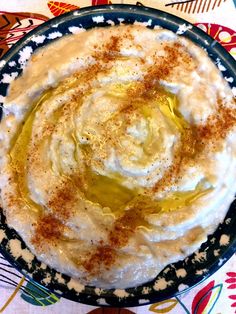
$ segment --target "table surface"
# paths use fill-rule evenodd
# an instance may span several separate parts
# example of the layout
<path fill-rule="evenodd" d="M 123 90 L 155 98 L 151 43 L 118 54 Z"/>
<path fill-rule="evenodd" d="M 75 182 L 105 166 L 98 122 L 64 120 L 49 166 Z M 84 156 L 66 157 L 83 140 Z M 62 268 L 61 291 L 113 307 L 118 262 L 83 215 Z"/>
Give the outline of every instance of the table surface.
<path fill-rule="evenodd" d="M 129 313 L 162 313 L 181 314 L 187 313 L 201 314 L 205 313 L 220 314 L 231 314 L 236 313 L 236 254 L 228 261 L 213 275 L 205 281 L 188 291 L 168 300 L 151 305 L 126 309 L 103 309 L 76 303 L 38 290 L 37 286 L 27 281 L 23 276 L 10 266 L 0 254 L 0 313 L 11 314 L 19 313 L 23 314 L 42 313 L 47 314 L 52 313 L 91 314 L 107 313 L 111 314 L 120 313 L 124 314 Z M 74 9 L 92 5 L 112 3 L 124 3 L 148 6 L 166 11 L 181 17 L 197 25 L 218 41 L 236 58 L 236 0 L 142 0 L 138 2 L 134 0 L 123 1 L 111 0 L 64 0 L 60 1 L 37 0 L 2 0 L 0 4 L 0 59 L 6 51 L 28 32 L 49 19 Z M 224 263 L 221 259 L 219 263 Z"/>

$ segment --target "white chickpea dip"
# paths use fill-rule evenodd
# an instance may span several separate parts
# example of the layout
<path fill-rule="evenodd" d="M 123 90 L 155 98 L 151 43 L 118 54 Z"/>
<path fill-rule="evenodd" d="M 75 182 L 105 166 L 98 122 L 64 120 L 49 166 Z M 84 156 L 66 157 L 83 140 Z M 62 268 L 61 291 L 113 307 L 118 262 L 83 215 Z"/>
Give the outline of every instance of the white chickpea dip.
<path fill-rule="evenodd" d="M 82 283 L 107 288 L 123 288 L 136 286 L 155 278 L 165 266 L 184 258 L 198 248 L 216 228 L 225 216 L 236 190 L 236 142 L 235 138 L 236 108 L 232 92 L 218 69 L 209 58 L 206 52 L 185 38 L 163 29 L 149 29 L 139 25 L 121 25 L 102 28 L 97 28 L 66 36 L 36 51 L 31 57 L 22 74 L 11 83 L 4 104 L 0 132 L 1 203 L 9 225 L 17 231 L 34 254 L 49 266 L 78 280 Z"/>

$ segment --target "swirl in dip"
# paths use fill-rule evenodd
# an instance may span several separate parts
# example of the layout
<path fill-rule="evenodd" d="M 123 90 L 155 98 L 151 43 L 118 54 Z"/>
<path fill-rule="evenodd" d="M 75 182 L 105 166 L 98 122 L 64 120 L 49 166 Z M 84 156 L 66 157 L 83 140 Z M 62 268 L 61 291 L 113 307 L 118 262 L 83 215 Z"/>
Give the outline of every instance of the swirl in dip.
<path fill-rule="evenodd" d="M 236 147 L 235 136 L 236 108 L 231 91 L 218 70 L 203 50 L 184 38 L 162 29 L 151 30 L 139 25 L 126 25 L 107 28 L 98 28 L 65 37 L 36 52 L 31 58 L 21 76 L 11 83 L 4 105 L 1 127 L 1 198 L 8 224 L 18 232 L 35 255 L 42 261 L 60 271 L 80 280 L 80 282 L 107 288 L 135 286 L 152 279 L 168 264 L 183 258 L 194 251 L 218 225 L 224 217 L 235 193 Z"/>

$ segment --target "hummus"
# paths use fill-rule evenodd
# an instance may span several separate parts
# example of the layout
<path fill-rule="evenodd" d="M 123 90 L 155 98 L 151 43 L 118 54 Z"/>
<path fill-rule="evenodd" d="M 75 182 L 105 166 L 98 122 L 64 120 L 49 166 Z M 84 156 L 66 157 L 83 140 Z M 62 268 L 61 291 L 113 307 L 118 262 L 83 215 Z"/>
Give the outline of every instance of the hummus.
<path fill-rule="evenodd" d="M 235 136 L 236 108 L 231 91 L 218 70 L 204 51 L 185 38 L 163 29 L 149 29 L 139 25 L 121 25 L 108 28 L 98 28 L 63 37 L 32 55 L 20 77 L 12 82 L 5 100 L 1 125 L 1 201 L 9 225 L 15 229 L 38 258 L 57 270 L 69 275 L 83 283 L 108 288 L 122 288 L 134 286 L 151 280 L 168 264 L 184 258 L 200 246 L 224 218 L 236 190 L 236 145 Z"/>

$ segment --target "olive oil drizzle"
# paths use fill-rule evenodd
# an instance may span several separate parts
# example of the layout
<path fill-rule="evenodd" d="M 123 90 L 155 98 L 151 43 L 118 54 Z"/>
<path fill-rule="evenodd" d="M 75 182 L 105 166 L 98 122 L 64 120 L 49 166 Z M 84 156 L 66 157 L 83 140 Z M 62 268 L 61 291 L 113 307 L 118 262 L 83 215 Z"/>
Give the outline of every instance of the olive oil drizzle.
<path fill-rule="evenodd" d="M 144 216 L 151 213 L 157 213 L 167 211 L 177 210 L 192 203 L 209 192 L 211 188 L 205 188 L 205 183 L 200 182 L 195 190 L 170 193 L 165 199 L 155 199 L 145 196 L 146 188 L 130 189 L 123 184 L 124 178 L 112 173 L 108 176 L 103 176 L 92 171 L 90 163 L 94 153 L 88 143 L 79 145 L 80 150 L 83 152 L 86 163 L 85 179 L 86 185 L 83 192 L 86 198 L 92 202 L 107 208 L 118 217 L 124 215 L 127 209 L 141 206 L 142 210 L 139 215 L 143 217 L 142 222 L 146 225 Z M 150 91 L 151 96 L 148 95 L 150 102 L 154 102 L 164 116 L 180 134 L 181 137 L 184 137 L 185 132 L 190 126 L 178 110 L 178 104 L 177 97 L 164 89 L 163 87 L 159 86 Z M 152 108 L 139 98 L 137 99 L 133 98 L 128 105 L 125 101 L 125 106 L 131 105 L 142 114 L 147 121 L 154 114 Z M 127 89 L 135 89 L 135 83 L 125 84 L 126 85 L 117 84 L 112 86 L 107 93 L 111 96 L 117 96 L 121 99 L 127 100 Z M 153 130 L 149 126 L 149 135 L 143 145 L 145 151 L 150 146 L 154 136 Z M 152 204 L 152 210 L 150 210 L 150 204 Z M 115 114 L 112 118 L 113 120 L 116 116 Z M 147 151 L 147 155 L 151 154 Z"/>
<path fill-rule="evenodd" d="M 169 193 L 168 197 L 164 199 L 153 199 L 145 195 L 145 188 L 134 189 L 130 189 L 123 184 L 123 177 L 112 172 L 110 176 L 104 176 L 94 172 L 91 168 L 90 163 L 94 153 L 90 145 L 78 143 L 75 133 L 70 133 L 75 146 L 74 157 L 80 168 L 78 157 L 79 150 L 83 153 L 85 165 L 85 173 L 78 172 L 78 175 L 83 177 L 84 186 L 78 186 L 74 179 L 76 175 L 66 176 L 65 179 L 73 183 L 75 187 L 83 193 L 86 199 L 101 206 L 106 209 L 104 213 L 109 212 L 113 214 L 119 219 L 127 214 L 132 216 L 131 211 L 135 214 L 135 229 L 141 226 L 148 227 L 145 216 L 152 214 L 156 214 L 167 211 L 178 210 L 185 206 L 191 205 L 194 201 L 208 193 L 211 189 L 206 189 L 203 184 L 199 185 L 195 190 L 191 191 L 177 192 Z M 17 138 L 13 141 L 11 150 L 9 154 L 11 159 L 11 165 L 16 173 L 17 181 L 21 197 L 31 210 L 42 214 L 43 208 L 32 200 L 27 185 L 26 171 L 27 157 L 28 152 L 27 148 L 30 141 L 34 120 L 43 103 L 53 95 L 57 95 L 66 91 L 69 87 L 60 84 L 56 89 L 47 91 L 43 94 L 33 107 L 19 133 Z M 155 103 L 161 112 L 164 118 L 170 123 L 172 128 L 175 128 L 183 137 L 185 131 L 189 126 L 178 110 L 178 104 L 176 96 L 166 91 L 159 86 L 151 91 L 153 94 L 148 96 L 150 101 Z M 152 108 L 142 100 L 133 98 L 132 104 L 143 116 L 147 120 L 153 116 Z M 118 97 L 127 99 L 127 89 L 136 87 L 132 84 L 127 84 L 124 86 L 113 86 L 114 89 L 107 90 L 111 96 L 118 95 Z M 143 144 L 144 150 L 148 155 L 152 153 L 153 149 L 152 144 L 158 145 L 155 141 L 155 135 L 153 130 L 149 127 L 149 135 Z M 54 118 L 56 122 L 59 118 L 63 111 L 59 109 Z M 68 81 L 69 86 L 76 86 L 76 80 Z M 61 171 L 60 176 L 65 175 Z"/>
<path fill-rule="evenodd" d="M 43 94 L 37 102 L 32 107 L 33 109 L 29 113 L 23 125 L 19 131 L 17 137 L 13 138 L 12 143 L 12 147 L 9 153 L 10 160 L 10 164 L 16 175 L 17 185 L 21 198 L 28 207 L 31 210 L 37 213 L 42 213 L 42 207 L 31 199 L 29 191 L 27 184 L 26 171 L 27 171 L 26 166 L 27 162 L 28 144 L 30 140 L 32 131 L 33 123 L 37 112 L 40 108 L 45 100 L 49 98 L 52 92 L 48 91 Z"/>

